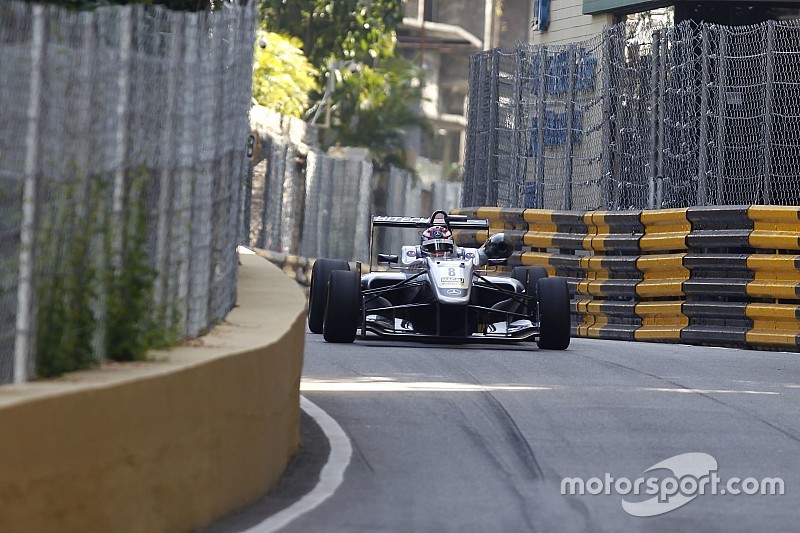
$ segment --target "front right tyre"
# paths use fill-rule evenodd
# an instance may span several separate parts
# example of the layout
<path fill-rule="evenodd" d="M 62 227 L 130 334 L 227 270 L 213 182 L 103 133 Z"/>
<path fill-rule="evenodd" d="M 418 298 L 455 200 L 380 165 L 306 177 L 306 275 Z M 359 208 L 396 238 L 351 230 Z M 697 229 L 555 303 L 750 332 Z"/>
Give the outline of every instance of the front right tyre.
<path fill-rule="evenodd" d="M 518 266 L 513 268 L 511 276 L 519 281 L 523 286 L 525 290 L 525 294 L 537 299 L 537 284 L 539 279 L 548 278 L 548 273 L 546 268 L 538 266 Z M 526 305 L 522 306 L 521 312 L 531 317 L 536 310 L 536 301 L 532 300 Z"/>

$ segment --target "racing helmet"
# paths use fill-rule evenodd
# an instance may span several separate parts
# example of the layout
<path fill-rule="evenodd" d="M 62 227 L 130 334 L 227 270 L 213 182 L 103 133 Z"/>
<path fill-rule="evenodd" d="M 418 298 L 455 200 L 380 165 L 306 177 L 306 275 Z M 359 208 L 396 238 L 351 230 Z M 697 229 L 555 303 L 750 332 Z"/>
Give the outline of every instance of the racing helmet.
<path fill-rule="evenodd" d="M 433 226 L 428 228 L 421 233 L 421 250 L 423 256 L 442 257 L 448 256 L 453 254 L 455 247 L 451 231 L 444 227 L 440 226 Z"/>

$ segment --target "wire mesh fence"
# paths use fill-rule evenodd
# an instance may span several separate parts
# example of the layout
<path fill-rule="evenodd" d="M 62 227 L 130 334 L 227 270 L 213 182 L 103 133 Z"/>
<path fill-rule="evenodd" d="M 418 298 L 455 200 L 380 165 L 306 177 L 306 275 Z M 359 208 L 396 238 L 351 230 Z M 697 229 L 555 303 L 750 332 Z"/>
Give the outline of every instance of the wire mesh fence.
<path fill-rule="evenodd" d="M 460 183 L 439 182 L 426 185 L 408 171 L 394 167 L 383 170 L 375 169 L 364 149 L 328 155 L 318 147 L 316 127 L 294 118 L 282 116 L 266 108 L 256 106 L 251 111 L 251 125 L 260 136 L 259 153 L 245 197 L 244 210 L 246 214 L 243 243 L 271 251 L 310 258 L 331 258 L 365 262 L 369 260 L 370 215 L 427 216 L 435 209 L 450 210 L 460 205 Z M 415 241 L 400 233 L 389 235 L 377 234 L 375 244 L 383 253 L 399 253 L 401 245 Z"/>
<path fill-rule="evenodd" d="M 139 6 L 105 7 L 89 12 L 73 12 L 49 6 L 13 1 L 0 4 L 0 325 L 0 383 L 25 380 L 32 375 L 60 370 L 64 354 L 86 361 L 132 357 L 137 346 L 152 344 L 155 329 L 167 335 L 195 336 L 225 316 L 235 302 L 237 261 L 234 249 L 238 234 L 253 48 L 255 9 L 228 5 L 213 13 L 181 13 Z"/>
<path fill-rule="evenodd" d="M 800 203 L 798 146 L 800 142 L 800 83 L 796 82 L 800 63 L 800 21 L 769 21 L 758 25 L 731 27 L 687 21 L 673 27 L 639 22 L 616 24 L 594 39 L 568 45 L 519 45 L 515 51 L 489 50 L 471 57 L 470 86 L 463 205 L 589 210 L 594 209 L 631 209 L 704 205 L 757 204 L 791 205 Z"/>
<path fill-rule="evenodd" d="M 426 187 L 409 172 L 394 167 L 377 172 L 370 161 L 331 156 L 313 147 L 295 145 L 285 138 L 268 134 L 262 141 L 265 150 L 264 159 L 254 166 L 252 184 L 245 209 L 248 214 L 245 244 L 263 249 L 310 258 L 331 258 L 367 262 L 370 254 L 370 216 L 377 215 L 428 216 L 433 209 L 452 210 L 460 204 L 460 184 L 440 182 Z M 384 253 L 399 253 L 401 245 L 416 241 L 398 232 L 392 235 L 376 234 L 375 245 Z"/>

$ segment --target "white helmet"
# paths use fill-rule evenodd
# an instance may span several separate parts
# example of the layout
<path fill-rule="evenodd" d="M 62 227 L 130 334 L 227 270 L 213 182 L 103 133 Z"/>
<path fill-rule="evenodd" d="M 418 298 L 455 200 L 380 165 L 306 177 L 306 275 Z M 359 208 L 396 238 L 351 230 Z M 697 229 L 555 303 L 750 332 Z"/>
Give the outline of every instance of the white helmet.
<path fill-rule="evenodd" d="M 450 230 L 442 226 L 431 226 L 421 233 L 421 249 L 423 256 L 441 257 L 445 257 L 453 254 L 455 249 L 455 244 Z"/>

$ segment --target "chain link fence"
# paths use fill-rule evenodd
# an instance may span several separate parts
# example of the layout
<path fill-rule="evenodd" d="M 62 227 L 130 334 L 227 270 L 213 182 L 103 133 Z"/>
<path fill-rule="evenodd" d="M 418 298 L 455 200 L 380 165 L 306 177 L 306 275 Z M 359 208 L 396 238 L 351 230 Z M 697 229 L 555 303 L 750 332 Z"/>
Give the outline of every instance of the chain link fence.
<path fill-rule="evenodd" d="M 235 303 L 237 266 L 235 247 L 239 226 L 251 76 L 255 9 L 228 5 L 216 12 L 186 13 L 139 6 L 104 7 L 90 12 L 75 12 L 37 4 L 12 1 L 0 3 L 0 171 L 0 383 L 19 382 L 42 371 L 42 365 L 66 353 L 88 361 L 126 357 L 132 343 L 152 343 L 153 327 L 178 336 L 195 336 L 222 319 Z"/>
<path fill-rule="evenodd" d="M 460 184 L 441 182 L 426 186 L 409 172 L 393 167 L 381 171 L 375 170 L 365 150 L 344 150 L 337 156 L 319 150 L 316 127 L 297 119 L 280 115 L 266 108 L 256 106 L 251 111 L 251 127 L 260 135 L 259 147 L 245 201 L 246 224 L 243 242 L 254 247 L 307 258 L 331 258 L 365 262 L 369 260 L 370 216 L 378 215 L 428 216 L 435 209 L 450 210 L 460 205 Z M 376 234 L 376 246 L 382 252 L 399 253 L 401 247 L 419 236 Z"/>
<path fill-rule="evenodd" d="M 687 21 L 675 26 L 640 23 L 619 23 L 596 38 L 568 45 L 519 45 L 515 51 L 489 50 L 471 57 L 467 144 L 462 205 L 586 210 L 599 209 L 626 209 L 743 204 L 800 205 L 800 183 L 795 177 L 800 169 L 800 82 L 800 21 L 770 21 L 757 25 L 731 27 Z"/>

